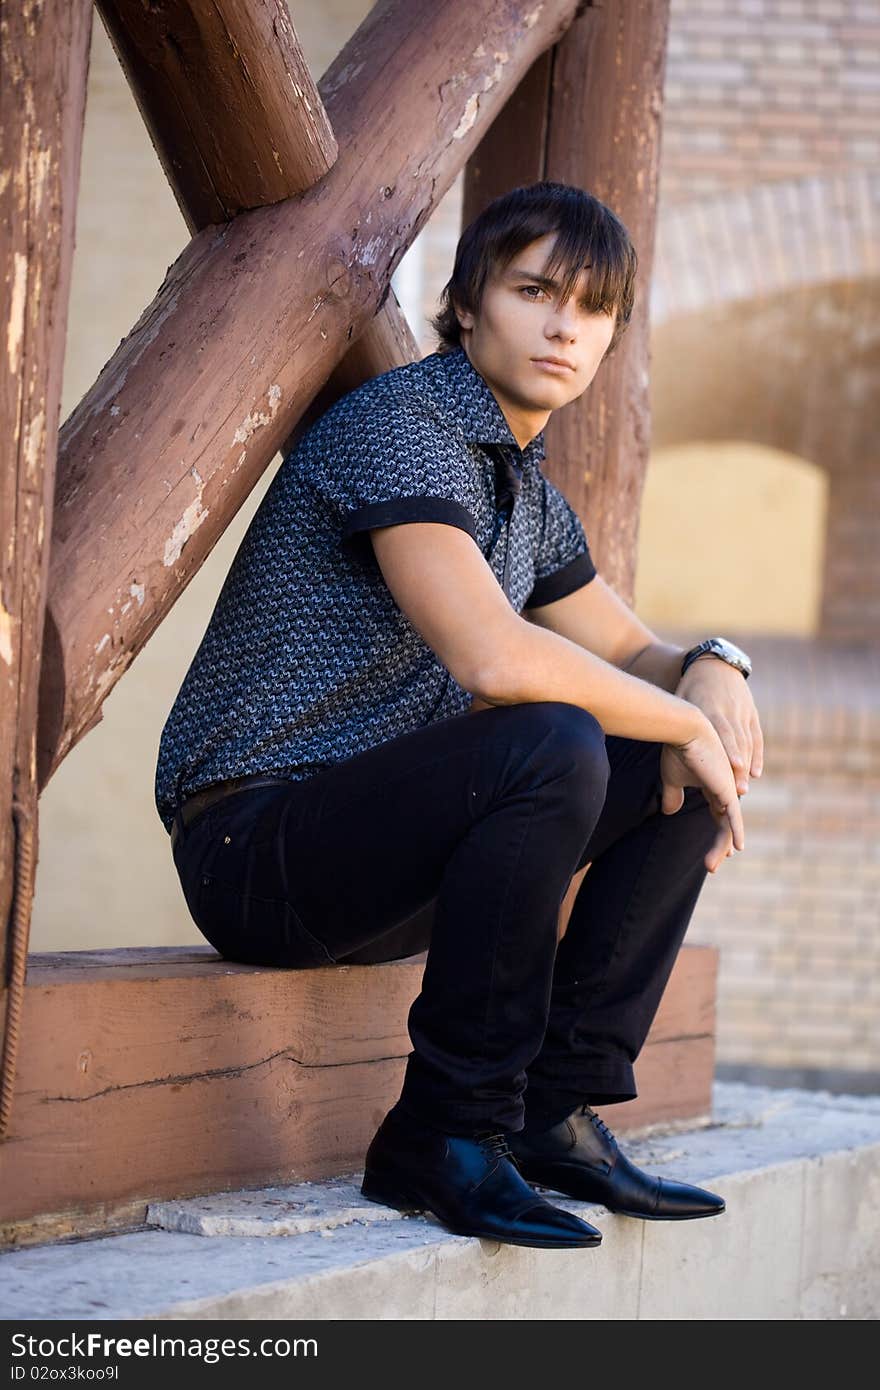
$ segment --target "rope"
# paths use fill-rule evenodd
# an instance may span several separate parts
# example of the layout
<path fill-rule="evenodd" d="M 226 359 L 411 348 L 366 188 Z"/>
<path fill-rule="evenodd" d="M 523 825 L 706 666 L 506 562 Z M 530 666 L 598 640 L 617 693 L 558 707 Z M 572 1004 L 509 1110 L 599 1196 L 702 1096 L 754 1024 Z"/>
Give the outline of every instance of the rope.
<path fill-rule="evenodd" d="M 8 973 L 9 980 L 2 1064 L 0 1064 L 0 1140 L 6 1138 L 12 1110 L 26 971 L 34 868 L 35 815 L 18 800 L 13 800 L 12 811 L 16 834 L 13 902 L 11 914 L 10 951 L 11 969 Z"/>

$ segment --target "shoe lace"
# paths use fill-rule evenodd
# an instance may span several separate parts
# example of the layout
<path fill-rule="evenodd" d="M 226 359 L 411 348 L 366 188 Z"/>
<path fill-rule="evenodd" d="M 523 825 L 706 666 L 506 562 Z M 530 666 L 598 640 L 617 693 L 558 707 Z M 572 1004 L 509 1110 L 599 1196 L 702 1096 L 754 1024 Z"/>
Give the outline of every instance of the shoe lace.
<path fill-rule="evenodd" d="M 583 1104 L 581 1107 L 581 1114 L 588 1117 L 593 1125 L 610 1140 L 616 1142 L 615 1136 L 611 1130 L 589 1105 Z"/>
<path fill-rule="evenodd" d="M 498 1160 L 506 1158 L 516 1163 L 515 1158 L 510 1148 L 507 1134 L 503 1132 L 487 1132 L 476 1135 L 477 1139 L 487 1156 Z"/>

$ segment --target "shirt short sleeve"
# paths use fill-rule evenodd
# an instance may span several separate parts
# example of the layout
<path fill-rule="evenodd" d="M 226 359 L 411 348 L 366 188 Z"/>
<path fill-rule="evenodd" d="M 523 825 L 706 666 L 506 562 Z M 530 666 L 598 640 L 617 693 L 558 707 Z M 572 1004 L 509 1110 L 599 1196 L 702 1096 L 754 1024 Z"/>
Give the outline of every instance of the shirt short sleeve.
<path fill-rule="evenodd" d="M 464 445 L 426 405 L 414 400 L 357 394 L 339 403 L 321 436 L 313 475 L 319 492 L 334 510 L 340 523 L 342 541 L 350 543 L 357 554 L 372 552 L 367 534 L 371 528 L 406 522 L 439 522 L 459 527 L 478 540 L 476 516 L 480 504 Z"/>
<path fill-rule="evenodd" d="M 554 602 L 590 582 L 596 574 L 583 526 L 577 514 L 560 491 L 542 474 L 544 490 L 542 536 L 535 564 L 535 583 L 524 607 L 538 607 Z"/>

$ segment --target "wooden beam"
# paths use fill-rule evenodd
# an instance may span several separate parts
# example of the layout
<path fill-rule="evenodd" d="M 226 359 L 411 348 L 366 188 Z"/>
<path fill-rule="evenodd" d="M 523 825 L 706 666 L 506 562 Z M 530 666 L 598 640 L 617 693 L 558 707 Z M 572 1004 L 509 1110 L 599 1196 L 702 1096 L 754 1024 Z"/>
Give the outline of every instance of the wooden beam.
<path fill-rule="evenodd" d="M 419 358 L 420 349 L 392 289 L 389 285 L 385 301 L 310 403 L 281 447 L 284 454 L 288 453 L 311 425 L 339 399 L 369 379 Z"/>
<path fill-rule="evenodd" d="M 41 5 L 0 2 L 0 318 L 5 328 L 0 375 L 0 825 L 0 988 L 0 1017 L 3 1021 L 4 1050 L 0 1083 L 0 1136 L 8 1123 L 37 851 L 37 705 L 48 578 L 58 427 L 91 28 L 90 0 L 47 0 Z"/>
<path fill-rule="evenodd" d="M 359 1170 L 371 1135 L 398 1095 L 411 1045 L 405 1021 L 420 987 L 424 964 L 403 962 L 297 971 L 224 963 L 209 946 L 33 955 L 26 990 L 25 1031 L 11 1143 L 0 1147 L 0 1243 L 24 1240 L 35 1221 L 46 1234 L 83 1233 L 113 1220 L 142 1220 L 147 1200 L 318 1178 Z M 637 1066 L 638 1100 L 601 1111 L 620 1132 L 673 1117 L 686 1120 L 710 1113 L 717 950 L 687 946 L 680 954 Z"/>
<path fill-rule="evenodd" d="M 327 114 L 282 0 L 257 0 L 256 5 L 235 0 L 166 0 L 159 14 L 145 12 L 139 0 L 95 0 L 187 225 L 193 235 L 207 226 L 231 220 L 238 211 L 282 201 L 304 191 L 329 171 L 339 153 Z M 286 453 L 312 422 L 342 396 L 374 376 L 419 357 L 419 348 L 390 289 L 386 300 L 320 390 L 282 447 Z"/>
<path fill-rule="evenodd" d="M 96 0 L 96 6 L 130 85 L 174 194 L 192 235 L 210 224 L 227 222 L 242 210 L 274 203 L 303 192 L 323 177 L 338 157 L 335 137 L 295 34 L 284 0 L 155 0 L 147 7 L 139 0 Z"/>
<path fill-rule="evenodd" d="M 231 224 L 199 232 L 171 269 L 157 295 L 62 430 L 50 579 L 51 629 L 47 635 L 38 748 L 40 785 L 100 715 L 101 704 L 202 562 L 313 397 L 379 308 L 398 263 L 511 91 L 539 54 L 558 39 L 577 9 L 577 0 L 547 0 L 541 7 L 514 10 L 505 0 L 455 0 L 438 7 L 429 0 L 381 0 L 319 84 L 341 153 L 330 173 L 300 197 L 238 215 Z"/>
<path fill-rule="evenodd" d="M 463 221 L 470 221 L 495 196 L 519 185 L 547 178 L 584 187 L 612 208 L 627 227 L 639 258 L 636 302 L 630 326 L 584 396 L 555 414 L 548 426 L 546 471 L 584 519 L 597 567 L 630 604 L 633 597 L 640 500 L 648 458 L 650 431 L 648 380 L 649 290 L 654 247 L 661 119 L 669 0 L 649 0 L 639 5 L 611 0 L 606 5 L 586 7 L 552 51 L 537 61 L 469 161 L 466 172 Z"/>

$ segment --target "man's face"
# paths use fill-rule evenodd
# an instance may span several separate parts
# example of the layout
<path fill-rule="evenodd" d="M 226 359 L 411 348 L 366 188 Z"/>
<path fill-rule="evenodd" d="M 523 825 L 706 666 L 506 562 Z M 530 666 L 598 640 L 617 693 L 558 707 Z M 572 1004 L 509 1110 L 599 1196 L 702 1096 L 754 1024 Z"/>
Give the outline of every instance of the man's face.
<path fill-rule="evenodd" d="M 582 270 L 572 295 L 563 305 L 559 297 L 559 283 L 549 281 L 544 270 L 557 235 L 552 232 L 525 247 L 502 272 L 497 272 L 487 281 L 478 315 L 458 311 L 462 344 L 470 360 L 493 391 L 517 436 L 533 437 L 543 426 L 549 413 L 581 395 L 592 380 L 613 337 L 616 315 L 591 313 L 583 302 L 590 270 Z M 561 359 L 567 366 L 553 366 L 547 358 Z"/>

